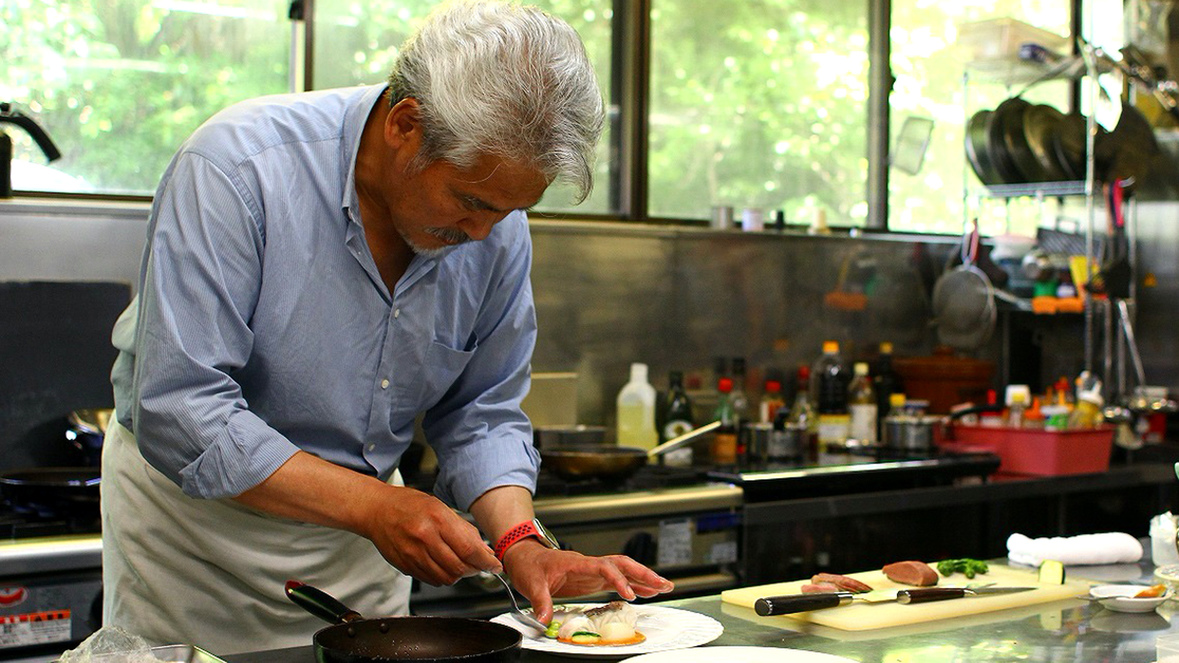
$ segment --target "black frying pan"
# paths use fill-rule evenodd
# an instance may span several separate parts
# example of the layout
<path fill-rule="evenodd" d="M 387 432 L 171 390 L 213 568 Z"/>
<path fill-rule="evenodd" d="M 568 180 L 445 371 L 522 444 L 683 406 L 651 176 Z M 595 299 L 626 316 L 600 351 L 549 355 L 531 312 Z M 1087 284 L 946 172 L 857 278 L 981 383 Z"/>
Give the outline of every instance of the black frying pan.
<path fill-rule="evenodd" d="M 989 186 L 1002 184 L 1003 180 L 990 157 L 987 147 L 987 126 L 993 111 L 989 110 L 983 110 L 975 113 L 969 120 L 966 132 L 965 147 L 968 160 L 972 168 L 982 184 Z"/>
<path fill-rule="evenodd" d="M 287 583 L 285 589 L 288 598 L 311 614 L 334 624 L 315 633 L 313 640 L 317 662 L 322 663 L 361 663 L 407 661 L 418 663 L 462 662 L 467 663 L 514 663 L 520 659 L 522 635 L 513 628 L 483 620 L 447 617 L 407 616 L 366 619 L 328 594 L 314 587 L 292 580 Z"/>
<path fill-rule="evenodd" d="M 18 512 L 35 514 L 46 517 L 66 517 L 78 519 L 97 519 L 99 515 L 99 498 L 100 470 L 96 467 L 50 467 L 13 470 L 0 475 L 0 495 Z"/>
<path fill-rule="evenodd" d="M 1010 184 L 1027 183 L 1029 180 L 1019 165 L 1025 151 L 1030 157 L 1030 152 L 1027 148 L 1026 142 L 1022 140 L 1022 114 L 1030 104 L 1019 97 L 1013 97 L 1004 101 L 994 110 L 987 124 L 987 151 L 1003 183 Z"/>

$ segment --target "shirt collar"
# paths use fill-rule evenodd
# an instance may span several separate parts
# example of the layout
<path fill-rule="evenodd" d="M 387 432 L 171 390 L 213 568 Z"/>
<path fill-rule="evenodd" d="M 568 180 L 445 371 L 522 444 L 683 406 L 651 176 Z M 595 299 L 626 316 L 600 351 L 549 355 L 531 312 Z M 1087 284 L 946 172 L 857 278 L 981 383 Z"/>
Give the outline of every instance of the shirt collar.
<path fill-rule="evenodd" d="M 359 201 L 355 183 L 356 161 L 361 137 L 366 123 L 374 105 L 387 89 L 387 85 L 381 84 L 369 87 L 360 98 L 360 102 L 352 106 L 347 112 L 344 118 L 341 145 L 341 163 L 347 164 L 346 178 L 342 194 L 341 207 L 345 210 L 352 209 L 359 212 Z"/>

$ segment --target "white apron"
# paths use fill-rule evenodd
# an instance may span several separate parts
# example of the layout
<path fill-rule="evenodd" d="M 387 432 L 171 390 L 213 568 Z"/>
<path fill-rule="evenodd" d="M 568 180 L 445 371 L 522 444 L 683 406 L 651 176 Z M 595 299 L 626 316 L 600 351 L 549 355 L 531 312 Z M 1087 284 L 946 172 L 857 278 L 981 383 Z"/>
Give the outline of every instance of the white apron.
<path fill-rule="evenodd" d="M 147 639 L 152 645 L 192 644 L 218 655 L 311 644 L 314 632 L 328 625 L 290 602 L 284 595 L 284 583 L 293 578 L 319 587 L 367 617 L 407 614 L 411 580 L 386 562 L 369 540 L 348 532 L 269 516 L 229 500 L 192 499 L 143 459 L 132 433 L 112 420 L 104 441 L 101 491 L 103 551 L 104 625 L 119 625 Z"/>

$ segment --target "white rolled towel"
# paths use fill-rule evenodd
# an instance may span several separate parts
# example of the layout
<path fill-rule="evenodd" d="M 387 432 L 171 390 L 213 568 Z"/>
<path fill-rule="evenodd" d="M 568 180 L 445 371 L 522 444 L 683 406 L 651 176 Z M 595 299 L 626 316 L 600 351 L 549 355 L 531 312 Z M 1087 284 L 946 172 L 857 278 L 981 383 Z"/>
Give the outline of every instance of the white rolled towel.
<path fill-rule="evenodd" d="M 1014 533 L 1007 539 L 1008 559 L 1015 563 L 1036 566 L 1046 560 L 1055 560 L 1067 565 L 1088 565 L 1130 563 L 1140 561 L 1144 550 L 1138 539 L 1126 533 L 1108 532 L 1067 537 L 1048 537 L 1032 539 L 1022 534 Z"/>

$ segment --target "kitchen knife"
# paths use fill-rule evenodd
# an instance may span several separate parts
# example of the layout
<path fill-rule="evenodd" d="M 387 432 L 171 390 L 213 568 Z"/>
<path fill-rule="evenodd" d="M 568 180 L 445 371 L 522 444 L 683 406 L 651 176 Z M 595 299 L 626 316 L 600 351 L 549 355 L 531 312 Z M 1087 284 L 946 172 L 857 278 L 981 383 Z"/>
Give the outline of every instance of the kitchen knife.
<path fill-rule="evenodd" d="M 894 602 L 904 604 L 913 604 L 959 598 L 1013 593 L 1033 590 L 1036 587 L 983 587 L 977 588 L 955 587 L 934 587 L 926 588 L 895 590 L 877 590 L 865 593 L 837 592 L 809 593 L 759 598 L 754 605 L 755 612 L 760 616 L 773 616 L 847 605 L 855 601 L 870 603 Z"/>

